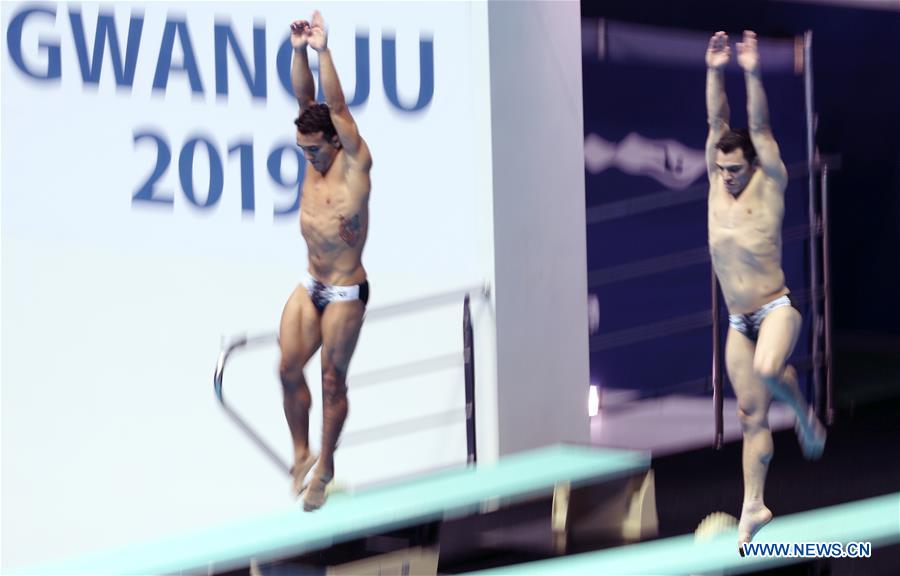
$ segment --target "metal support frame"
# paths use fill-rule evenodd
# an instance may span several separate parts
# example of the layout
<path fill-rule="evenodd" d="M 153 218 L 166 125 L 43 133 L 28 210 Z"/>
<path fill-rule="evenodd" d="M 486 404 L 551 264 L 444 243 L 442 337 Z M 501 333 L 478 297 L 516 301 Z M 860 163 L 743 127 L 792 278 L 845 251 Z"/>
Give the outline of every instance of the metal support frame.
<path fill-rule="evenodd" d="M 472 292 L 485 299 L 490 296 L 490 287 L 486 284 L 481 286 L 434 295 L 394 305 L 372 310 L 366 314 L 367 318 L 380 318 L 428 308 L 464 298 L 463 311 L 463 355 L 465 379 L 467 446 L 467 463 L 472 464 L 476 463 L 475 402 L 474 340 L 470 304 Z M 280 457 L 276 452 L 224 399 L 223 388 L 224 371 L 229 358 L 238 351 L 257 346 L 274 344 L 278 342 L 278 332 L 268 332 L 252 336 L 240 335 L 231 339 L 222 349 L 218 357 L 213 378 L 213 384 L 216 397 L 226 413 L 279 470 L 289 475 L 292 467 Z"/>

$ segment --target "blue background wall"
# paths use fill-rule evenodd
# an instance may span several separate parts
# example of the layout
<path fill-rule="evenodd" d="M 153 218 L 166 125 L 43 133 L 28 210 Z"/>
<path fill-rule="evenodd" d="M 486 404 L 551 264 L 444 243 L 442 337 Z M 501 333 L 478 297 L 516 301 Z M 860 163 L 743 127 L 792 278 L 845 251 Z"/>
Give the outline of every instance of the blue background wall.
<path fill-rule="evenodd" d="M 614 0 L 601 3 L 581 3 L 584 20 L 599 18 L 713 34 L 714 30 L 727 30 L 733 42 L 746 27 L 768 38 L 788 38 L 812 29 L 815 107 L 819 117 L 816 144 L 823 154 L 840 155 L 841 167 L 831 175 L 832 236 L 831 271 L 836 371 L 851 374 L 878 364 L 874 378 L 884 394 L 896 379 L 900 358 L 900 309 L 895 304 L 900 282 L 900 149 L 896 137 L 900 126 L 900 12 L 780 2 L 752 1 L 729 3 L 695 0 L 676 3 L 648 0 L 637 3 Z M 709 263 L 703 260 L 662 274 L 603 284 L 599 269 L 651 257 L 694 250 L 699 258 L 706 242 L 706 207 L 703 193 L 695 201 L 626 218 L 591 223 L 592 208 L 603 202 L 665 191 L 658 182 L 609 169 L 597 176 L 587 172 L 589 282 L 601 298 L 601 332 L 592 338 L 592 375 L 610 386 L 638 388 L 645 394 L 662 393 L 661 387 L 683 384 L 685 390 L 702 390 L 710 365 L 710 333 L 708 325 L 682 330 L 655 343 L 646 341 L 610 348 L 621 328 L 694 314 L 686 323 L 702 324 L 704 310 L 709 310 Z M 676 138 L 692 148 L 702 149 L 706 134 L 703 56 L 700 52 L 695 69 L 631 64 L 627 68 L 584 58 L 585 132 L 600 131 L 604 139 L 616 141 L 633 129 L 650 138 Z M 764 81 L 769 96 L 772 121 L 786 164 L 806 159 L 801 78 L 767 73 L 763 61 Z M 806 221 L 806 177 L 792 171 L 785 217 L 785 269 L 790 287 L 796 292 L 809 289 L 804 239 L 791 240 L 790 229 Z M 736 70 L 727 79 L 733 126 L 745 125 L 743 82 Z M 865 385 L 864 378 L 846 377 L 839 384 L 844 393 Z M 809 312 L 806 304 L 803 341 L 809 340 Z M 693 186 L 706 187 L 703 176 Z M 805 356 L 802 343 L 795 356 Z"/>

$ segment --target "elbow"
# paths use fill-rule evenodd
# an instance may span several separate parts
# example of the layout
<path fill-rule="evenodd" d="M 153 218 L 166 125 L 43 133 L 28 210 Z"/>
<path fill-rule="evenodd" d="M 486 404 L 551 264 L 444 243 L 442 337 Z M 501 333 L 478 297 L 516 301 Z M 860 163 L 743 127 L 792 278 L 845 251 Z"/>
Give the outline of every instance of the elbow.
<path fill-rule="evenodd" d="M 726 131 L 728 128 L 728 124 L 723 118 L 719 117 L 709 117 L 708 120 L 708 124 L 710 131 L 717 134 Z"/>
<path fill-rule="evenodd" d="M 326 98 L 326 102 L 329 108 L 331 114 L 338 116 L 344 117 L 349 116 L 349 109 L 346 102 L 343 98 L 340 99 Z"/>

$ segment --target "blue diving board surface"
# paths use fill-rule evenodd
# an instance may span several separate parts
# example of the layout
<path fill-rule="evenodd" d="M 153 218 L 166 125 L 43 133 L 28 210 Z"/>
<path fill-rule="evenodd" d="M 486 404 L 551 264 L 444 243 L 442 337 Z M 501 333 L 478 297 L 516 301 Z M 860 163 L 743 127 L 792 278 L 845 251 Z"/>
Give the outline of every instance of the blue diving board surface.
<path fill-rule="evenodd" d="M 268 562 L 327 548 L 335 544 L 464 514 L 477 513 L 484 502 L 514 503 L 551 493 L 556 483 L 592 484 L 627 476 L 650 468 L 650 454 L 641 452 L 612 450 L 570 445 L 556 445 L 502 457 L 495 463 L 442 471 L 410 481 L 357 492 L 332 494 L 322 509 L 311 513 L 303 512 L 301 505 L 263 517 L 216 527 L 190 535 L 169 538 L 24 570 L 22 574 L 57 575 L 214 573 L 247 567 L 252 559 Z"/>
<path fill-rule="evenodd" d="M 738 574 L 761 570 L 777 565 L 808 560 L 800 557 L 740 557 L 737 548 L 737 530 L 733 528 L 706 541 L 697 541 L 692 534 L 557 558 L 513 565 L 494 569 L 468 573 L 477 576 L 539 575 L 552 574 L 556 576 L 614 574 L 621 575 L 650 574 L 683 575 L 712 574 Z M 876 547 L 900 543 L 900 492 L 891 494 L 775 518 L 756 535 L 754 543 L 800 543 L 813 542 L 826 543 L 871 542 L 873 557 L 877 554 Z"/>

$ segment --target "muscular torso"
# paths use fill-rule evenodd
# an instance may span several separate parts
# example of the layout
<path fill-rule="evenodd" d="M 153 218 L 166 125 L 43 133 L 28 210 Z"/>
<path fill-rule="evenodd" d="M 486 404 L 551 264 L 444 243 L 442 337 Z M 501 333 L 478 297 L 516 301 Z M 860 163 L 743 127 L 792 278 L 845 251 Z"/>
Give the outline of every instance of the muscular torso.
<path fill-rule="evenodd" d="M 712 262 L 730 313 L 743 314 L 753 312 L 766 303 L 788 292 L 781 264 L 782 252 L 782 222 L 784 210 L 783 193 L 778 184 L 769 179 L 758 169 L 740 195 L 735 197 L 726 190 L 720 178 L 713 178 L 709 195 L 708 218 L 709 246 Z"/>
<path fill-rule="evenodd" d="M 346 155 L 340 152 L 329 170 L 323 175 L 317 172 L 308 162 L 303 183 L 300 210 L 300 222 L 301 232 L 307 243 L 310 273 L 321 282 L 334 285 L 350 285 L 360 283 L 366 279 L 366 272 L 361 261 L 362 252 L 367 237 L 370 182 L 368 173 L 349 167 Z"/>

